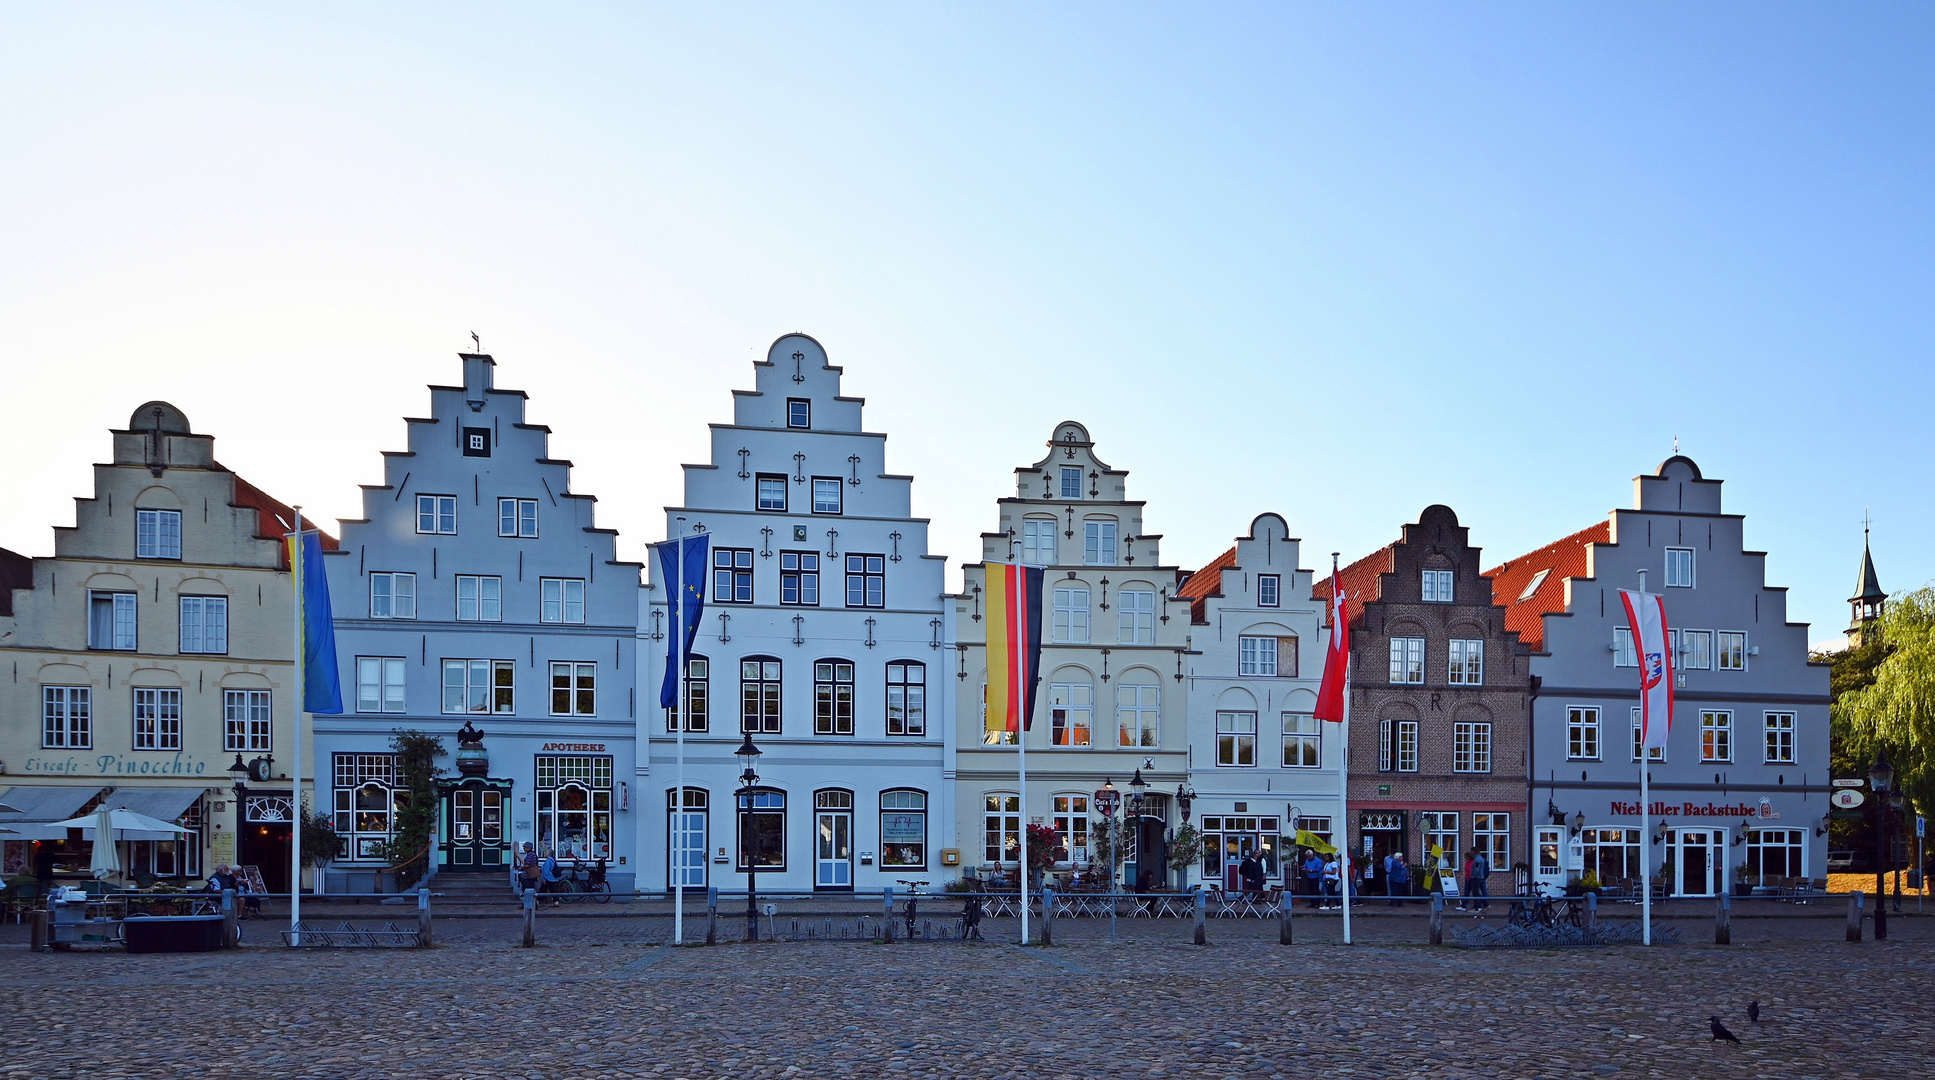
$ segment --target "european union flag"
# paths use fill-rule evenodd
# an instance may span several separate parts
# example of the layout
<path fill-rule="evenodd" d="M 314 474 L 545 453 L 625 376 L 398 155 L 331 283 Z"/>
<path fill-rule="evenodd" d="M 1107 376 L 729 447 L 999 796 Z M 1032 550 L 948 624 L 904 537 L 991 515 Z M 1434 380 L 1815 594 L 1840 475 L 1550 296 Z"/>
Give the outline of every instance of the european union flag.
<path fill-rule="evenodd" d="M 691 650 L 704 604 L 704 596 L 709 557 L 709 538 L 705 533 L 653 545 L 660 559 L 661 579 L 667 588 L 670 630 L 666 666 L 661 693 L 661 707 L 676 708 L 678 701 L 678 674 Z"/>
<path fill-rule="evenodd" d="M 300 541 L 302 594 L 301 600 L 304 652 L 304 710 L 314 714 L 341 714 L 343 710 L 332 614 L 323 554 L 318 533 L 305 532 Z"/>

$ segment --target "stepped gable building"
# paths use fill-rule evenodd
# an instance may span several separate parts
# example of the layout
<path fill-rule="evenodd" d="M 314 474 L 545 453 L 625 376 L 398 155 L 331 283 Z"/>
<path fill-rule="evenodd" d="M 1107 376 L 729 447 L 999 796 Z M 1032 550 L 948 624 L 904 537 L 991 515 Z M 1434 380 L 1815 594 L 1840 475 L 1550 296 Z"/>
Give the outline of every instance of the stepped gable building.
<path fill-rule="evenodd" d="M 1369 854 L 1365 889 L 1382 893 L 1382 859 L 1401 846 L 1415 868 L 1436 844 L 1456 872 L 1474 850 L 1483 850 L 1491 864 L 1493 891 L 1509 891 L 1514 864 L 1527 860 L 1525 816 L 1529 745 L 1528 706 L 1531 689 L 1527 652 L 1480 571 L 1480 553 L 1450 507 L 1432 505 L 1394 543 L 1347 566 L 1338 577 L 1347 597 L 1352 665 L 1350 709 L 1350 851 Z M 1319 574 L 1314 596 L 1327 604 L 1332 592 L 1329 577 Z"/>
<path fill-rule="evenodd" d="M 964 590 L 952 605 L 957 646 L 959 834 L 964 861 L 979 876 L 1014 873 L 1023 822 L 1052 826 L 1062 835 L 1061 871 L 1089 870 L 1106 880 L 1106 862 L 1091 869 L 1099 816 L 1091 795 L 1111 780 L 1123 798 L 1125 886 L 1158 889 L 1173 883 L 1167 841 L 1181 820 L 1175 796 L 1190 779 L 1184 659 L 1190 647 L 1190 601 L 1179 594 L 1180 572 L 1161 563 L 1159 535 L 1145 532 L 1144 502 L 1127 498 L 1127 473 L 1100 461 L 1087 428 L 1066 420 L 1052 429 L 1046 457 L 1016 470 L 1016 494 L 998 501 L 997 529 L 982 535 L 982 561 L 963 567 Z M 986 625 L 982 620 L 987 561 L 1041 566 L 1044 572 L 1041 678 L 1028 745 L 1028 788 L 1020 791 L 1015 751 L 1020 733 L 986 732 Z M 1129 814 L 1130 783 L 1138 774 L 1147 787 L 1140 814 Z"/>
<path fill-rule="evenodd" d="M 211 436 L 195 433 L 182 410 L 155 400 L 136 409 L 125 430 L 114 431 L 111 462 L 94 466 L 94 494 L 77 500 L 75 526 L 56 527 L 53 557 L 0 556 L 0 759 L 7 764 L 0 800 L 20 810 L 1 814 L 4 874 L 33 873 L 37 859 L 84 879 L 94 843 L 65 831 L 35 840 L 33 824 L 56 822 L 101 808 L 125 808 L 190 829 L 187 837 L 148 836 L 122 842 L 121 860 L 130 877 L 195 883 L 221 862 L 255 865 L 272 891 L 288 890 L 290 831 L 298 783 L 287 768 L 293 757 L 292 591 L 284 538 L 295 513 L 216 461 Z M 251 771 L 240 799 L 231 767 L 238 762 Z"/>
<path fill-rule="evenodd" d="M 613 891 L 631 892 L 635 713 L 634 676 L 639 564 L 615 559 L 615 531 L 594 524 L 594 497 L 571 491 L 571 463 L 548 455 L 549 427 L 525 422 L 526 393 L 496 388 L 492 356 L 462 353 L 462 384 L 432 387 L 429 416 L 406 418 L 408 449 L 385 452 L 383 483 L 363 486 L 364 519 L 342 522 L 342 548 L 327 562 L 345 713 L 314 720 L 318 767 L 342 848 L 327 872 L 330 891 L 374 890 L 406 793 L 391 746 L 392 731 L 407 728 L 438 736 L 445 747 L 432 865 L 436 873 L 508 873 L 515 845 L 529 843 L 564 860 L 607 860 Z"/>
<path fill-rule="evenodd" d="M 1237 870 L 1245 855 L 1257 855 L 1272 883 L 1285 883 L 1286 860 L 1299 827 L 1329 840 L 1336 822 L 1342 747 L 1331 726 L 1313 718 L 1325 653 L 1322 606 L 1312 598 L 1312 571 L 1299 568 L 1300 544 L 1279 515 L 1260 514 L 1234 546 L 1184 582 L 1178 594 L 1190 602 L 1192 651 L 1186 680 L 1190 774 L 1194 808 L 1210 854 L 1200 866 L 1200 879 L 1233 892 L 1243 889 Z M 1293 863 L 1286 883 L 1297 883 Z"/>
<path fill-rule="evenodd" d="M 685 678 L 688 719 L 683 741 L 684 806 L 677 807 L 680 750 L 675 711 L 658 707 L 666 660 L 666 599 L 671 585 L 656 555 L 640 603 L 641 736 L 651 747 L 637 777 L 649 823 L 640 830 L 640 885 L 654 891 L 672 887 L 742 889 L 750 862 L 764 891 L 874 891 L 903 879 L 938 881 L 957 872 L 950 846 L 951 792 L 942 777 L 949 732 L 942 603 L 945 559 L 928 551 L 928 520 L 911 516 L 912 477 L 886 472 L 885 435 L 863 429 L 863 399 L 842 395 L 843 368 L 832 366 L 822 345 L 804 334 L 786 334 L 754 366 L 755 388 L 734 391 L 732 422 L 712 425 L 708 463 L 684 465 L 684 504 L 665 510 L 668 534 L 709 536 L 710 566 L 701 623 Z M 746 736 L 758 747 L 759 787 L 746 801 L 734 753 Z"/>
<path fill-rule="evenodd" d="M 1826 843 L 1817 833 L 1827 812 L 1829 668 L 1809 661 L 1806 624 L 1787 622 L 1785 589 L 1765 585 L 1765 553 L 1745 550 L 1743 517 L 1722 512 L 1721 482 L 1705 478 L 1691 459 L 1676 455 L 1635 480 L 1635 508 L 1488 571 L 1493 593 L 1533 652 L 1530 667 L 1537 681 L 1530 802 L 1535 813 L 1533 874 L 1547 888 L 1590 874 L 1605 883 L 1638 879 L 1642 847 L 1674 896 L 1708 896 L 1742 882 L 1826 876 Z M 1663 595 L 1675 670 L 1675 718 L 1666 748 L 1650 751 L 1651 837 L 1641 835 L 1639 795 L 1638 658 L 1618 589 L 1638 589 L 1644 572 L 1646 590 Z"/>

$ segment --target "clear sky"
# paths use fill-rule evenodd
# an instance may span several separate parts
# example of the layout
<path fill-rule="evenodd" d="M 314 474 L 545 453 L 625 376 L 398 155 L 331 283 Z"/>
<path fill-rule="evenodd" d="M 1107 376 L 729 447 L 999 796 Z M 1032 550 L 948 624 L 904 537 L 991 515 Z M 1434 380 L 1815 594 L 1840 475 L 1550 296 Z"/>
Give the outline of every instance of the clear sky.
<path fill-rule="evenodd" d="M 1314 569 L 1387 543 L 1429 503 L 1452 505 L 1493 564 L 1600 520 L 1680 442 L 1725 494 L 1816 642 L 1844 629 L 1869 506 L 1882 584 L 1897 591 L 1935 579 L 1929 441 L 1935 10 L 1925 5 L 1629 4 L 1609 5 L 958 5 L 37 5 L 0 8 L 0 546 L 43 555 L 134 405 L 159 396 L 180 405 L 230 468 L 329 519 L 351 516 L 435 382 L 454 382 L 473 329 L 530 406 L 631 559 L 663 533 L 663 510 L 770 341 L 796 329 L 823 341 L 933 526 L 933 547 L 960 563 L 1059 419 L 1083 420 L 1164 536 L 1164 561 L 1201 566 L 1263 510 L 1286 517 Z"/>

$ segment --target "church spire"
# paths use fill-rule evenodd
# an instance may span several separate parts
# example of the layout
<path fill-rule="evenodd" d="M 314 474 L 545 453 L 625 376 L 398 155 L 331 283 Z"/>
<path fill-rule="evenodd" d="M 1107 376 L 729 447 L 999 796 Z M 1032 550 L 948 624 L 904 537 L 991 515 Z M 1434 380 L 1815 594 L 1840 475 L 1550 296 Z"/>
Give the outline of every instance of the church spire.
<path fill-rule="evenodd" d="M 1871 553 L 1869 541 L 1870 523 L 1864 514 L 1864 549 L 1856 595 L 1850 598 L 1852 620 L 1848 635 L 1851 648 L 1861 645 L 1869 627 L 1880 618 L 1886 604 L 1887 594 L 1879 584 Z"/>

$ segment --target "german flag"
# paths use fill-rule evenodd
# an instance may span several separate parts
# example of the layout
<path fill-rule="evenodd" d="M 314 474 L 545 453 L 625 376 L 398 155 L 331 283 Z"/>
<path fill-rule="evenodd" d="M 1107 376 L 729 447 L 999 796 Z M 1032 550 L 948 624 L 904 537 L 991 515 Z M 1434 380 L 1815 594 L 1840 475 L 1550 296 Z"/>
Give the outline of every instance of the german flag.
<path fill-rule="evenodd" d="M 1037 690 L 1041 646 L 1043 569 L 988 562 L 986 572 L 988 686 L 987 691 L 986 728 L 987 732 L 1016 732 L 1030 728 Z"/>

